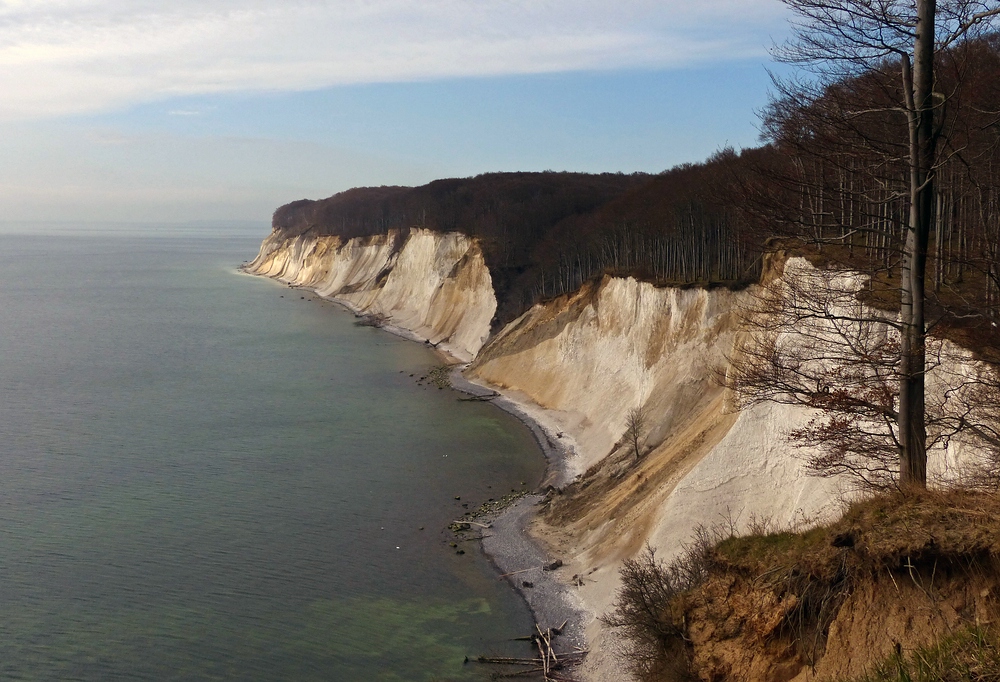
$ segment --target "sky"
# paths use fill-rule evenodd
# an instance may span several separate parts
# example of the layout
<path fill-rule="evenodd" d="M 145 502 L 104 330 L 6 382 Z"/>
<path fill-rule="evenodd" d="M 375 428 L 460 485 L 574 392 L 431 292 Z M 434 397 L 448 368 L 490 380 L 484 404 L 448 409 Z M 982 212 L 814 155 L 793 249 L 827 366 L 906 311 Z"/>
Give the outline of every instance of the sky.
<path fill-rule="evenodd" d="M 357 185 L 418 185 L 440 177 L 461 177 L 494 171 L 660 172 L 677 164 L 702 160 L 725 146 L 744 147 L 758 143 L 757 111 L 768 102 L 770 47 L 787 36 L 787 11 L 778 0 L 161 0 L 0 0 L 0 221 L 268 221 L 276 206 L 301 198 L 321 198 Z"/>

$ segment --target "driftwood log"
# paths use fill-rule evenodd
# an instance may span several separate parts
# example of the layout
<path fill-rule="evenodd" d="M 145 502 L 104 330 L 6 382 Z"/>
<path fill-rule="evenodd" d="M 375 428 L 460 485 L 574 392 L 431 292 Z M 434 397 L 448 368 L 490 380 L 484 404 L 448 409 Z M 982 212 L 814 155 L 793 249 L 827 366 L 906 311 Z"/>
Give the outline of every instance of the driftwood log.
<path fill-rule="evenodd" d="M 478 656 L 474 661 L 483 664 L 523 668 L 515 671 L 495 673 L 496 678 L 539 677 L 545 682 L 575 682 L 572 677 L 567 676 L 567 670 L 580 663 L 588 652 L 584 649 L 575 648 L 571 651 L 557 652 L 553 641 L 561 634 L 568 621 L 564 621 L 559 627 L 542 629 L 536 622 L 535 632 L 528 636 L 515 638 L 517 640 L 530 641 L 537 651 L 537 656 L 532 658 Z"/>

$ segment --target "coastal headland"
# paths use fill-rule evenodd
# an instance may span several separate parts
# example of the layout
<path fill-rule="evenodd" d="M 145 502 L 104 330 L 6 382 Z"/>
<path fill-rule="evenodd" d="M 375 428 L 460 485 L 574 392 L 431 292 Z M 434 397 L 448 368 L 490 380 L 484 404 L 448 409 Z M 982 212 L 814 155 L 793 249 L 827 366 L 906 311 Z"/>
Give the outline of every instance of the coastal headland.
<path fill-rule="evenodd" d="M 413 198 L 408 188 L 380 188 L 373 198 L 346 193 L 321 202 L 296 202 L 276 211 L 273 229 L 246 270 L 342 303 L 369 323 L 434 347 L 452 364 L 451 385 L 510 412 L 529 426 L 549 462 L 543 487 L 489 520 L 491 532 L 482 545 L 501 573 L 524 596 L 541 628 L 564 626 L 565 645 L 589 651 L 575 677 L 585 680 L 628 680 L 616 632 L 605 623 L 622 588 L 622 568 L 649 548 L 664 563 L 685 556 L 703 529 L 724 527 L 731 537 L 766 527 L 788 533 L 834 523 L 855 496 L 845 477 L 810 475 L 807 449 L 789 446 L 789 435 L 808 426 L 816 413 L 802 406 L 763 401 L 743 404 L 724 381 L 735 357 L 755 339 L 744 313 L 773 281 L 801 287 L 823 271 L 817 261 L 777 248 L 752 258 L 724 239 L 725 226 L 717 227 L 716 260 L 678 284 L 632 267 L 588 269 L 585 259 L 601 248 L 627 264 L 627 253 L 586 227 L 586 211 L 611 211 L 619 196 L 646 197 L 639 177 L 564 178 L 569 189 L 592 198 L 595 183 L 605 191 L 597 207 L 581 207 L 559 195 L 566 212 L 538 210 L 537 201 L 561 174 L 539 174 L 537 191 L 518 209 L 481 214 L 464 227 L 437 215 L 450 229 L 417 225 L 401 207 L 395 225 L 381 218 Z M 782 666 L 787 679 L 813 679 L 815 664 L 788 648 L 766 654 L 759 666 Z M 892 643 L 872 637 L 879 645 L 829 666 L 852 675 L 893 654 Z M 930 466 L 933 476 L 947 477 L 964 458 L 958 439 L 931 451 Z M 453 181 L 469 195 L 509 181 L 520 191 L 531 174 Z M 730 645 L 722 628 L 702 637 L 707 660 Z M 898 641 L 925 642 L 926 636 L 902 624 Z M 978 361 L 968 352 L 956 362 L 972 373 Z M 865 279 L 846 273 L 842 286 L 861 287 Z M 503 221 L 513 213 L 521 216 L 520 232 Z"/>

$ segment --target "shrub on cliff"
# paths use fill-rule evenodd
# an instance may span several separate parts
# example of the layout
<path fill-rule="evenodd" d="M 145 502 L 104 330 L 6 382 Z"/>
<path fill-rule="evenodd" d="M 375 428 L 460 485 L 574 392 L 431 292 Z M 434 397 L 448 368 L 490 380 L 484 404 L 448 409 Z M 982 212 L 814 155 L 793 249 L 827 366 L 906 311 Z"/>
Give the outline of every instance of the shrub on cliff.
<path fill-rule="evenodd" d="M 677 612 L 677 601 L 680 596 L 701 584 L 708 575 L 710 556 L 714 543 L 705 529 L 699 529 L 692 544 L 680 557 L 669 563 L 657 559 L 654 550 L 648 545 L 636 558 L 625 561 L 621 570 L 622 585 L 618 592 L 613 611 L 602 618 L 604 624 L 617 630 L 621 646 L 620 654 L 632 674 L 640 680 L 683 680 L 692 679 L 684 624 Z"/>

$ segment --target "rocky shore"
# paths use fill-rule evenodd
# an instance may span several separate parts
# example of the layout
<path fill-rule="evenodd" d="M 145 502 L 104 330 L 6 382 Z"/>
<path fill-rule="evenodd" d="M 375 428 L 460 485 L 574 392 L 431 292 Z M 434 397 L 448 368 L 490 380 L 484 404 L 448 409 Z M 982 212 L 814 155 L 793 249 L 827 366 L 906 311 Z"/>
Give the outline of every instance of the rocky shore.
<path fill-rule="evenodd" d="M 539 505 L 544 501 L 544 493 L 524 495 L 492 519 L 491 528 L 483 534 L 482 549 L 499 572 L 524 599 L 540 628 L 561 628 L 560 646 L 569 650 L 586 648 L 585 628 L 590 619 L 590 614 L 573 592 L 563 573 L 562 559 L 548 554 L 542 544 L 532 537 L 529 527 Z M 465 365 L 454 367 L 450 376 L 453 387 L 458 391 L 477 397 L 489 398 L 494 405 L 514 416 L 530 429 L 547 461 L 547 471 L 542 488 L 565 485 L 568 477 L 566 463 L 574 448 L 572 439 L 551 430 L 530 415 L 519 402 L 494 390 L 471 381 L 462 374 Z"/>

